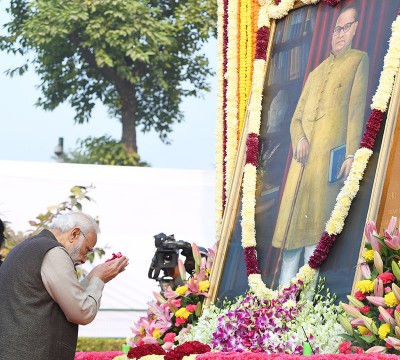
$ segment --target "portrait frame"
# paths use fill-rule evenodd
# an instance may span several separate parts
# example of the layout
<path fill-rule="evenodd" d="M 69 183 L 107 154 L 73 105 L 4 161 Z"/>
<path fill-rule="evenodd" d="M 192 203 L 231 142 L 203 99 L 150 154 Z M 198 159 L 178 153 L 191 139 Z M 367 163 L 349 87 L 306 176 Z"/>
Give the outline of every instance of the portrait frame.
<path fill-rule="evenodd" d="M 217 255 L 211 274 L 210 301 L 214 302 L 219 298 L 223 298 L 225 294 L 219 293 L 222 278 L 224 271 L 233 272 L 238 264 L 226 262 L 230 248 L 232 236 L 238 226 L 240 212 L 243 181 L 247 159 L 246 150 L 248 147 L 249 131 L 249 120 L 255 107 L 250 106 L 253 95 L 251 92 L 250 95 L 245 117 L 242 133 L 239 143 L 231 185 L 227 198 L 219 239 Z M 369 181 L 372 188 L 367 196 L 364 194 L 360 196 L 370 197 L 364 217 L 361 222 L 365 222 L 366 219 L 375 219 L 378 215 L 388 161 L 391 148 L 394 130 L 398 116 L 400 104 L 398 99 L 400 90 L 399 82 L 397 79 L 392 95 L 392 99 L 387 114 L 383 134 L 378 142 L 381 150 L 375 153 L 375 163 L 372 168 L 376 169 L 374 176 L 367 172 L 363 182 Z M 268 75 L 268 71 L 270 68 L 270 61 L 273 56 L 274 48 L 274 40 L 277 33 L 277 29 L 278 21 L 272 20 L 270 28 L 270 35 L 266 51 L 267 65 L 264 70 L 264 80 Z M 316 7 L 313 5 L 305 5 L 298 0 L 292 10 L 292 14 L 305 8 Z M 363 248 L 362 244 L 365 240 L 361 232 L 356 253 L 358 258 Z M 355 272 L 351 282 L 353 285 L 360 274 L 354 263 Z M 333 12 L 338 10 L 334 8 L 329 8 L 328 5 L 320 3 L 315 6 L 323 6 L 329 11 Z M 355 2 L 351 0 L 347 1 L 343 0 L 341 5 L 344 6 L 348 3 Z M 366 100 L 368 111 L 372 95 Z M 380 61 L 382 64 L 385 52 L 379 55 Z M 375 84 L 373 89 L 369 89 L 370 93 L 376 90 Z M 389 31 L 391 22 L 387 22 Z M 285 21 L 284 17 L 280 22 Z M 351 287 L 347 290 L 351 292 Z M 366 113 L 366 119 L 369 113 Z M 230 266 L 229 270 L 225 269 Z"/>

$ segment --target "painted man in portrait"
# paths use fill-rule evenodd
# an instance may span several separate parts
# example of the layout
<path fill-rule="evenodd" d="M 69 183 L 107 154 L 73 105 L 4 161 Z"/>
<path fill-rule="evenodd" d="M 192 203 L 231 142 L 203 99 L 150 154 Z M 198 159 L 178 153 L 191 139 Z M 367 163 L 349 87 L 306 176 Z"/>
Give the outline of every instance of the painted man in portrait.
<path fill-rule="evenodd" d="M 304 86 L 291 122 L 290 131 L 293 155 L 288 172 L 280 206 L 272 243 L 273 247 L 280 249 L 280 257 L 282 261 L 279 284 L 287 285 L 299 269 L 300 261 L 306 263 L 316 246 L 333 209 L 337 195 L 352 166 L 354 154 L 358 147 L 362 135 L 369 67 L 368 54 L 352 48 L 352 41 L 358 27 L 358 10 L 353 6 L 348 6 L 341 10 L 332 33 L 330 56 L 310 73 Z"/>

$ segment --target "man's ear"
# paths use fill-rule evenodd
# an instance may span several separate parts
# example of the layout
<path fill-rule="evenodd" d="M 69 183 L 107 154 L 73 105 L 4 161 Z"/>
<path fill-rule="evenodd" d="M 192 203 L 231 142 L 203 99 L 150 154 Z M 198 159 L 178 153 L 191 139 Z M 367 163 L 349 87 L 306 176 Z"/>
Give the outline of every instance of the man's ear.
<path fill-rule="evenodd" d="M 76 241 L 79 236 L 81 231 L 80 228 L 74 227 L 76 228 L 73 228 L 70 232 L 69 239 L 68 239 L 70 243 L 72 243 Z"/>

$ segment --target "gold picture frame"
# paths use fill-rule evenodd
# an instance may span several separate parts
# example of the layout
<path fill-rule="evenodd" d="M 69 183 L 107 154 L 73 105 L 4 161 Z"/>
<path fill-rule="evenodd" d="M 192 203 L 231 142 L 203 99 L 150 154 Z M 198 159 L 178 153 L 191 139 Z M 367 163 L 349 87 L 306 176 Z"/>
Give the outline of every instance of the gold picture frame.
<path fill-rule="evenodd" d="M 246 136 L 241 136 L 235 166 L 231 189 L 228 195 L 221 230 L 216 259 L 211 274 L 210 301 L 215 302 L 218 298 L 233 297 L 221 291 L 221 282 L 225 272 L 234 273 L 240 265 L 230 260 L 228 254 L 231 249 L 231 240 L 239 221 L 240 195 L 245 162 L 246 144 Z M 378 215 L 379 207 L 391 146 L 391 142 L 399 111 L 400 85 L 397 79 L 387 115 L 380 151 L 376 151 L 375 159 L 369 163 L 364 183 L 369 181 L 372 188 L 367 195 L 362 192 L 356 197 L 368 202 L 368 210 L 360 223 L 364 224 L 366 219 L 375 219 Z M 353 4 L 359 5 L 360 1 L 355 0 L 341 1 L 340 7 L 330 8 L 325 4 L 313 5 L 307 5 L 297 2 L 292 12 L 293 17 L 298 12 L 313 9 L 316 13 L 316 18 L 321 9 L 329 15 L 324 13 L 325 17 L 337 18 L 341 8 Z M 288 21 L 288 17 L 272 23 L 270 29 L 270 37 L 267 49 L 267 65 L 264 70 L 265 80 L 271 72 L 271 62 L 276 54 L 276 36 L 283 36 L 282 23 Z M 381 48 L 385 49 L 379 54 L 372 54 L 373 63 L 375 67 L 380 63 L 380 68 L 371 70 L 375 77 L 374 84 L 369 85 L 367 99 L 367 106 L 371 102 L 371 98 L 376 88 L 385 53 L 388 48 Z M 358 229 L 357 249 L 353 249 L 353 258 L 358 258 L 362 249 L 363 240 L 362 232 Z M 354 285 L 354 280 L 359 277 L 356 260 L 352 265 L 354 269 L 354 276 L 351 276 L 351 284 Z M 235 295 L 242 293 L 243 287 L 238 286 L 239 281 L 231 281 L 229 288 L 235 287 L 240 289 Z M 247 110 L 242 134 L 247 134 L 248 119 L 250 109 Z M 372 6 L 385 7 L 389 2 L 383 5 L 375 0 Z M 396 0 L 390 2 L 393 7 L 398 6 L 400 2 Z M 293 47 L 300 46 L 294 39 L 290 39 Z M 311 45 L 317 30 L 313 29 L 313 34 L 310 38 Z M 388 27 L 386 33 L 390 32 L 391 21 L 386 21 Z M 298 15 L 297 19 L 306 19 L 307 15 Z M 367 20 L 363 22 L 364 29 L 368 26 Z M 382 33 L 380 41 L 387 41 Z M 241 275 L 240 282 L 248 277 Z M 351 207 L 350 212 L 354 211 L 356 204 Z M 299 30 L 304 32 L 304 23 Z M 364 119 L 368 118 L 368 108 Z M 374 49 L 366 51 L 369 55 Z M 292 27 L 293 33 L 296 33 L 295 27 Z M 291 75 L 288 71 L 288 77 L 297 75 Z M 268 106 L 272 104 L 270 98 Z M 373 179 L 370 172 L 374 173 Z M 285 37 L 291 37 L 286 33 Z M 348 292 L 352 291 L 350 286 Z M 292 74 L 296 72 L 292 69 Z M 308 56 L 312 55 L 311 51 Z"/>

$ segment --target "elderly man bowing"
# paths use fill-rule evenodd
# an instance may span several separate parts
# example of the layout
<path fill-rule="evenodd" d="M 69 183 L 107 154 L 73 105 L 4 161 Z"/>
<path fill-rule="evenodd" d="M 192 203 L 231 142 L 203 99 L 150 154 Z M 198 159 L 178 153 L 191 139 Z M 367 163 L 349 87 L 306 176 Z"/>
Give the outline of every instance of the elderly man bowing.
<path fill-rule="evenodd" d="M 78 282 L 75 266 L 83 263 L 96 244 L 99 231 L 98 225 L 92 217 L 80 212 L 71 212 L 58 216 L 50 226 L 51 231 L 45 230 L 21 243 L 12 249 L 0 269 L 0 359 L 17 358 L 35 360 L 55 359 L 62 360 L 74 359 L 78 333 L 78 324 L 89 324 L 95 317 L 100 305 L 100 301 L 104 284 L 116 277 L 128 264 L 128 259 L 123 257 L 96 266 L 83 281 Z"/>

